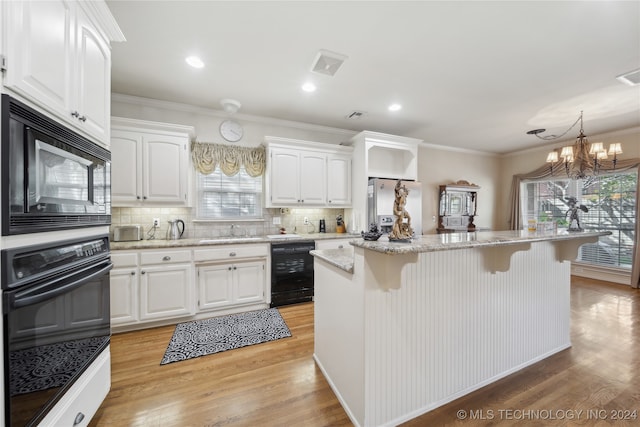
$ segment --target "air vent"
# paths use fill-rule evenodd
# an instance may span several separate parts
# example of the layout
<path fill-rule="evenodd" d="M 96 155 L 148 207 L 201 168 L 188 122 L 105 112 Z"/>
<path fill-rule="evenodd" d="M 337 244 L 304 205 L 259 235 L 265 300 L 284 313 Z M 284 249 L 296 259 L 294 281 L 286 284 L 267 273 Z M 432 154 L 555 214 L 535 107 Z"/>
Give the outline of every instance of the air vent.
<path fill-rule="evenodd" d="M 359 119 L 365 116 L 367 113 L 362 111 L 358 111 L 356 110 L 345 116 L 345 118 L 350 119 Z"/>
<path fill-rule="evenodd" d="M 326 50 L 320 50 L 317 55 L 312 66 L 311 70 L 314 72 L 327 75 L 332 76 L 336 73 L 343 63 L 348 57 L 345 55 L 333 52 Z"/>
<path fill-rule="evenodd" d="M 638 69 L 621 75 L 616 77 L 618 80 L 628 85 L 633 86 L 640 84 L 640 69 Z"/>

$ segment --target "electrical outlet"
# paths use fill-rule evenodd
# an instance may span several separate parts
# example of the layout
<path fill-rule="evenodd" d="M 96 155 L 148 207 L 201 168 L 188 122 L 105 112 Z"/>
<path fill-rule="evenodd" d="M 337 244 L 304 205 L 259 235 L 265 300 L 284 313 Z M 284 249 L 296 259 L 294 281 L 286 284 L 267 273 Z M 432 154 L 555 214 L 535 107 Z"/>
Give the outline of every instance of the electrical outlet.
<path fill-rule="evenodd" d="M 309 223 L 309 219 L 308 217 L 304 217 L 304 225 L 308 225 Z"/>
<path fill-rule="evenodd" d="M 160 224 L 160 219 L 158 218 L 154 218 L 153 221 L 153 225 L 154 227 L 158 227 Z"/>
<path fill-rule="evenodd" d="M 273 217 L 273 225 L 280 225 L 281 223 L 281 218 L 279 217 Z"/>

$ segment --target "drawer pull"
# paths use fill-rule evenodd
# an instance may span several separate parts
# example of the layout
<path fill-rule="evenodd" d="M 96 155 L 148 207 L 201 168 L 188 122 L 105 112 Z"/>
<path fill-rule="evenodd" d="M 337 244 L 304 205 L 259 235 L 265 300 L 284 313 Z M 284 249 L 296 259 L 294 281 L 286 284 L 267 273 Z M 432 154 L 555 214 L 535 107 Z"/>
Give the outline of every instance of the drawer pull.
<path fill-rule="evenodd" d="M 171 257 L 169 256 L 165 256 L 161 259 L 164 261 L 170 261 L 171 259 Z"/>
<path fill-rule="evenodd" d="M 135 272 L 133 271 L 129 274 L 133 276 L 135 275 Z"/>
<path fill-rule="evenodd" d="M 79 412 L 76 416 L 73 424 L 74 426 L 78 425 L 82 422 L 85 417 L 85 415 L 81 412 Z"/>
<path fill-rule="evenodd" d="M 143 269 L 141 272 L 142 275 L 146 274 L 146 273 Z"/>
<path fill-rule="evenodd" d="M 232 269 L 231 265 L 229 268 L 228 266 L 228 270 L 231 271 Z"/>
<path fill-rule="evenodd" d="M 233 270 L 237 270 L 237 267 L 235 266 L 234 265 Z"/>
<path fill-rule="evenodd" d="M 236 252 L 231 252 L 230 251 L 229 256 L 234 257 L 236 256 Z"/>
<path fill-rule="evenodd" d="M 339 249 L 343 249 L 343 245 L 339 245 L 338 247 Z"/>

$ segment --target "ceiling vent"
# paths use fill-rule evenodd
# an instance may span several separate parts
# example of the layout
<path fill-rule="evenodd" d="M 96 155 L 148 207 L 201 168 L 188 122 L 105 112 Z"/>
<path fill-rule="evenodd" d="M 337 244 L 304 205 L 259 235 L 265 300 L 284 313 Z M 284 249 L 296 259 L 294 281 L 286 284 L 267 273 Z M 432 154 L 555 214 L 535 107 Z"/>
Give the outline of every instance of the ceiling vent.
<path fill-rule="evenodd" d="M 628 85 L 633 86 L 640 84 L 640 69 L 638 69 L 621 75 L 617 77 L 618 80 Z"/>
<path fill-rule="evenodd" d="M 311 70 L 314 72 L 327 75 L 332 76 L 336 73 L 343 63 L 348 57 L 344 55 L 326 50 L 320 50 L 317 55 L 312 66 Z"/>
<path fill-rule="evenodd" d="M 368 113 L 361 111 L 354 111 L 344 117 L 347 119 L 351 119 L 351 120 L 355 119 L 359 119 L 365 116 Z"/>

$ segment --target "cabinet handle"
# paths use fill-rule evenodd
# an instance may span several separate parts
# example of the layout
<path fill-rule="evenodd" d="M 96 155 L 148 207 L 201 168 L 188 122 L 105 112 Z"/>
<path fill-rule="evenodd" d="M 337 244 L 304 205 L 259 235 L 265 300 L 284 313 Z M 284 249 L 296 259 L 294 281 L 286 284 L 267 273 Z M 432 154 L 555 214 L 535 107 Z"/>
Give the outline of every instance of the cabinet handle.
<path fill-rule="evenodd" d="M 143 275 L 147 273 L 143 270 L 144 271 L 141 271 L 142 276 Z"/>
<path fill-rule="evenodd" d="M 79 113 L 77 111 L 73 111 L 71 114 L 72 117 L 77 118 L 79 117 Z"/>
<path fill-rule="evenodd" d="M 338 248 L 341 249 L 343 248 L 343 245 L 339 245 Z"/>
<path fill-rule="evenodd" d="M 300 201 L 304 203 L 304 198 L 303 200 Z"/>
<path fill-rule="evenodd" d="M 147 196 L 143 196 L 143 199 L 146 200 L 147 198 Z"/>
<path fill-rule="evenodd" d="M 75 426 L 81 423 L 85 417 L 85 415 L 81 412 L 79 412 L 74 419 L 74 421 L 73 425 Z"/>
<path fill-rule="evenodd" d="M 235 252 L 231 252 L 230 251 L 229 256 L 234 257 L 236 256 L 236 253 Z"/>
<path fill-rule="evenodd" d="M 233 270 L 237 270 L 237 267 L 235 266 L 234 265 Z"/>
<path fill-rule="evenodd" d="M 133 276 L 135 275 L 135 272 L 133 271 L 129 274 Z"/>
<path fill-rule="evenodd" d="M 228 270 L 231 271 L 232 269 L 231 265 L 229 268 L 228 266 Z"/>
<path fill-rule="evenodd" d="M 171 259 L 171 257 L 169 256 L 165 256 L 161 259 L 164 261 L 170 261 Z"/>
<path fill-rule="evenodd" d="M 83 122 L 87 121 L 86 120 L 86 116 L 82 115 L 84 116 L 79 117 L 78 119 Z"/>
<path fill-rule="evenodd" d="M 139 200 L 141 197 L 140 196 L 136 196 L 137 199 Z"/>

